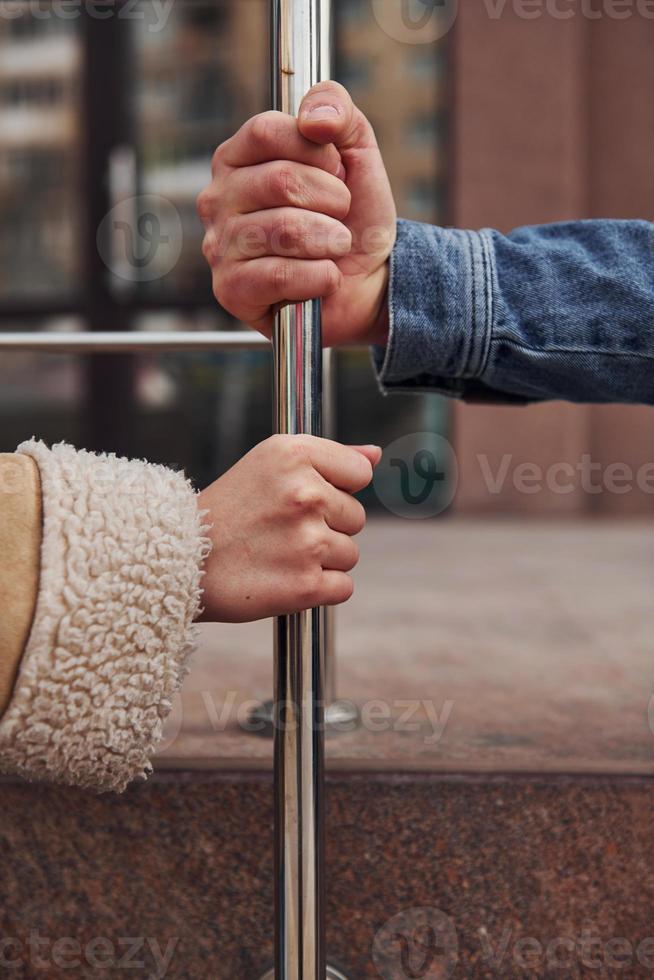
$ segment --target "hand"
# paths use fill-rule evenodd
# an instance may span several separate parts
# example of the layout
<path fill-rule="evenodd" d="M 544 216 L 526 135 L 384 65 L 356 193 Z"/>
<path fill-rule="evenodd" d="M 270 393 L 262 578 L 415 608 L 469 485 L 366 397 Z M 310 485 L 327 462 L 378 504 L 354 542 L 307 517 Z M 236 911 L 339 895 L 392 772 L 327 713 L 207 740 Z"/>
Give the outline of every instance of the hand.
<path fill-rule="evenodd" d="M 375 446 L 347 447 L 317 437 L 276 435 L 257 445 L 227 472 L 199 495 L 199 509 L 210 511 L 204 522 L 212 523 L 212 551 L 205 564 L 203 621 L 242 622 L 295 612 L 320 605 L 334 605 L 347 601 L 353 592 L 353 583 L 349 573 L 358 561 L 359 550 L 352 538 L 365 527 L 365 508 L 351 495 L 367 486 L 382 452 Z"/>
<path fill-rule="evenodd" d="M 326 346 L 347 343 L 386 343 L 388 332 L 386 302 L 389 256 L 395 240 L 396 211 L 384 164 L 370 123 L 354 105 L 347 91 L 336 82 L 325 82 L 313 87 L 304 99 L 297 119 L 275 111 L 253 117 L 231 138 L 217 148 L 213 161 L 213 181 L 198 197 L 198 211 L 206 230 L 203 252 L 212 269 L 214 295 L 230 313 L 269 336 L 275 310 L 289 302 L 322 297 L 323 340 Z"/>

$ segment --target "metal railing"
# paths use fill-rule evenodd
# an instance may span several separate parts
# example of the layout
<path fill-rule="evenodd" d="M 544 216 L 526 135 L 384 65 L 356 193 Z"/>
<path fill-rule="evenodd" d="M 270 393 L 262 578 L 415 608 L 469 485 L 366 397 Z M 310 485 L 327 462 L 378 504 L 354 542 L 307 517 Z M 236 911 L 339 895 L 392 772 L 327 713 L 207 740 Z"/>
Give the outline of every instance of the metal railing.
<path fill-rule="evenodd" d="M 129 331 L 123 332 L 0 332 L 0 350 L 71 354 L 186 352 L 206 352 L 228 350 L 270 350 L 272 345 L 265 337 L 252 331 L 148 332 Z"/>
<path fill-rule="evenodd" d="M 324 612 L 316 608 L 277 619 L 275 645 L 274 761 L 275 771 L 275 980 L 326 980 L 327 968 L 325 945 L 323 845 L 324 765 Z M 319 299 L 284 307 L 276 316 L 273 336 L 276 428 L 281 433 L 321 435 L 323 366 L 321 335 L 321 307 Z M 330 0 L 272 0 L 272 81 L 274 109 L 296 115 L 306 91 L 331 74 Z"/>

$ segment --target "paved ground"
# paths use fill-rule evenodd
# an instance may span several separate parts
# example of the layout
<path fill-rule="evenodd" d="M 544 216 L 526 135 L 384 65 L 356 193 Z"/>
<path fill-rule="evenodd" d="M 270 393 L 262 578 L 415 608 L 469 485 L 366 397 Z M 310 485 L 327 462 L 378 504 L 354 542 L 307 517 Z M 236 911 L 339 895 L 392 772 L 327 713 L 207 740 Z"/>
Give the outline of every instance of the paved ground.
<path fill-rule="evenodd" d="M 619 773 L 650 774 L 654 772 L 654 737 L 648 723 L 648 707 L 654 688 L 654 528 L 646 523 L 458 521 L 422 522 L 379 520 L 371 523 L 361 539 L 363 555 L 354 599 L 338 613 L 339 695 L 353 699 L 363 711 L 365 724 L 356 731 L 337 735 L 328 741 L 328 762 L 333 769 L 421 770 L 451 772 L 500 771 Z M 158 761 L 162 768 L 266 769 L 272 764 L 269 740 L 242 729 L 248 702 L 268 697 L 272 686 L 271 623 L 204 627 L 202 644 Z"/>

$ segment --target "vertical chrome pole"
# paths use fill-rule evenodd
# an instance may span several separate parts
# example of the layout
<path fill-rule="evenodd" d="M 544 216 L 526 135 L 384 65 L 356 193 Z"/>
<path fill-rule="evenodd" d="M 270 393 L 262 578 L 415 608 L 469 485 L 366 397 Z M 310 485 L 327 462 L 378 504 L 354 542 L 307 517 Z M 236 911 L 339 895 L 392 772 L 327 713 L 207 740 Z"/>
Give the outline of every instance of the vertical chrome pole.
<path fill-rule="evenodd" d="M 273 708 L 275 787 L 275 980 L 346 980 L 343 974 L 326 964 L 325 943 L 323 854 L 324 714 L 324 627 L 321 610 L 315 609 L 277 619 L 275 631 L 275 698 Z M 322 361 L 320 300 L 286 306 L 276 315 L 273 336 L 276 429 L 280 433 L 322 435 Z M 331 57 L 330 26 L 330 0 L 271 0 L 272 82 L 274 108 L 295 115 L 305 94 L 315 83 L 329 76 Z"/>
<path fill-rule="evenodd" d="M 304 94 L 302 87 L 311 75 L 312 82 L 326 80 L 332 77 L 332 19 L 331 0 L 317 0 L 313 3 L 301 3 L 296 5 L 290 0 L 284 3 L 273 0 L 273 78 L 274 106 L 278 109 L 295 113 Z M 328 732 L 349 732 L 358 724 L 359 714 L 356 705 L 350 701 L 336 699 L 335 609 L 331 607 L 320 611 L 320 625 L 322 636 L 320 647 L 324 665 L 322 674 L 324 683 L 325 725 Z M 324 349 L 322 356 L 322 434 L 329 438 L 336 438 L 336 412 L 335 355 L 331 349 Z M 265 735 L 273 732 L 274 701 L 266 701 L 255 708 L 250 719 Z M 291 41 L 286 24 L 289 17 L 311 19 L 316 26 L 316 33 L 298 37 Z M 293 59 L 295 75 L 286 75 L 281 71 L 282 32 L 286 38 L 284 44 Z M 292 44 L 303 46 L 301 50 L 291 49 Z M 277 417 L 278 431 L 290 431 L 280 427 Z M 295 10 L 295 6 L 302 8 L 305 12 Z"/>
<path fill-rule="evenodd" d="M 331 607 L 323 610 L 323 632 L 322 649 L 324 660 L 324 690 L 326 710 L 336 698 L 335 667 L 335 609 Z M 323 431 L 326 438 L 336 439 L 336 390 L 334 360 L 335 356 L 332 348 L 325 348 L 323 352 Z M 333 62 L 333 48 L 331 0 L 322 0 L 320 7 L 320 49 L 319 80 L 323 81 L 332 78 Z"/>
<path fill-rule="evenodd" d="M 323 889 L 324 667 L 320 610 L 314 609 L 278 619 L 276 624 L 274 733 L 275 781 L 276 925 L 275 980 L 326 980 Z M 278 433 L 322 435 L 322 355 L 319 299 L 284 307 L 277 315 L 273 335 L 276 426 Z M 276 109 L 295 115 L 307 90 L 322 78 L 322 0 L 272 0 L 273 80 L 273 104 Z"/>

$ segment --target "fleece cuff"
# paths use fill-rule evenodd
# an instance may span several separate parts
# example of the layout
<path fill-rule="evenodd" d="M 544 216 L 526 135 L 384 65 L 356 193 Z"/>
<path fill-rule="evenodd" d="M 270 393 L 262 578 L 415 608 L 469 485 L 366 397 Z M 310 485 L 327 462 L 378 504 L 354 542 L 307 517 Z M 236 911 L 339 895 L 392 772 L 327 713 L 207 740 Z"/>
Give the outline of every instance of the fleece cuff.
<path fill-rule="evenodd" d="M 144 778 L 151 770 L 150 760 L 175 694 L 181 686 L 196 639 L 195 619 L 200 609 L 202 565 L 210 549 L 194 491 L 184 476 L 162 466 L 105 455 L 97 455 L 61 444 L 50 449 L 40 442 L 23 442 L 17 451 L 32 457 L 40 469 L 43 501 L 43 529 L 39 591 L 33 624 L 23 656 L 10 704 L 0 720 L 0 769 L 32 779 L 41 779 L 103 791 L 121 791 L 135 778 Z"/>

